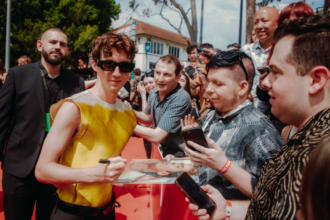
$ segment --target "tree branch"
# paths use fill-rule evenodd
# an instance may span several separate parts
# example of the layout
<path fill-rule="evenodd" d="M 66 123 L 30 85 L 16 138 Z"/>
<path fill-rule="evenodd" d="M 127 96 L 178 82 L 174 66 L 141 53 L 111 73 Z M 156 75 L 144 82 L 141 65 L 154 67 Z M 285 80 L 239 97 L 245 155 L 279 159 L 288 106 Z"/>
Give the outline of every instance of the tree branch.
<path fill-rule="evenodd" d="M 179 27 L 180 28 L 175 27 L 169 20 L 170 19 L 165 18 L 162 13 L 163 7 L 165 5 L 163 5 L 159 14 L 162 18 L 163 19 L 168 22 L 170 26 L 171 26 L 177 31 L 179 35 L 187 41 L 188 45 L 190 45 L 190 43 L 189 38 L 185 37 L 181 32 L 181 26 L 183 19 L 181 16 L 181 23 Z"/>
<path fill-rule="evenodd" d="M 189 8 L 186 13 L 187 15 L 190 9 L 191 11 L 191 8 Z"/>
<path fill-rule="evenodd" d="M 174 0 L 170 0 L 177 9 L 179 9 L 183 17 L 183 19 L 184 19 L 188 29 L 188 31 L 190 27 L 191 29 L 191 26 L 189 22 L 188 18 L 185 12 L 181 6 Z"/>
<path fill-rule="evenodd" d="M 166 7 L 180 14 L 181 15 L 180 11 L 177 10 L 167 5 L 166 6 Z"/>

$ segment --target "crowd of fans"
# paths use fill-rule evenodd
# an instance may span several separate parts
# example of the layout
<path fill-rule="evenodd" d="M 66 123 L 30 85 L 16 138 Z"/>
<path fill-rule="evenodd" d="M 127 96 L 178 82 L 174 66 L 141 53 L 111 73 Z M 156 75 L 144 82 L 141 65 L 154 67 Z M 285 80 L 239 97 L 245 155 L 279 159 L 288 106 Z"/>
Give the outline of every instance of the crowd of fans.
<path fill-rule="evenodd" d="M 35 200 L 53 202 L 37 206 L 37 213 L 45 219 L 80 219 L 68 215 L 88 217 L 88 219 L 114 219 L 115 198 L 112 187 L 124 169 L 125 159 L 118 156 L 132 134 L 143 138 L 147 157 L 151 159 L 151 151 L 153 143 L 165 160 L 169 161 L 179 158 L 188 158 L 197 166 L 200 186 L 217 205 L 212 216 L 195 204 L 189 203 L 192 213 L 200 219 L 330 219 L 329 199 L 330 195 L 329 187 L 330 175 L 326 174 L 330 153 L 330 103 L 330 57 L 327 52 L 330 47 L 330 17 L 316 16 L 308 4 L 301 1 L 287 5 L 280 13 L 274 7 L 262 7 L 256 12 L 250 42 L 242 47 L 236 43 L 229 44 L 226 51 L 221 51 L 209 43 L 188 46 L 186 50 L 190 63 L 185 65 L 176 56 L 171 54 L 160 57 L 154 68 L 143 72 L 132 63 L 137 49 L 132 41 L 124 34 L 107 33 L 93 39 L 92 66 L 97 76 L 95 80 L 85 83 L 86 91 L 80 79 L 74 78 L 60 66 L 67 53 L 67 37 L 64 31 L 58 28 L 46 29 L 37 44 L 42 60 L 32 65 L 27 55 L 17 59 L 19 67 L 11 68 L 8 74 L 1 59 L 0 64 L 1 87 L 0 94 L 0 140 L 4 174 L 4 211 L 8 219 L 16 219 L 18 210 L 12 207 L 16 203 L 27 204 L 23 213 L 29 218 Z M 23 117 L 22 108 L 29 109 L 30 104 L 21 99 L 36 95 L 28 90 L 39 86 L 42 97 L 41 111 L 31 115 L 40 124 L 35 124 Z M 200 126 L 207 140 L 209 149 L 190 141 L 185 143 L 181 134 L 183 130 Z M 27 80 L 30 86 L 22 86 L 24 71 L 32 67 L 41 75 L 40 85 Z M 33 184 L 33 193 L 55 194 L 55 187 L 46 189 L 49 184 L 57 185 L 57 197 L 34 196 L 27 194 Z M 28 161 L 17 147 L 27 145 L 31 147 L 33 154 Z M 27 140 L 22 132 L 32 130 L 40 134 L 37 139 Z M 98 164 L 92 159 L 102 157 L 111 158 L 110 165 Z M 10 168 L 18 161 L 25 169 L 21 171 Z M 37 126 L 44 129 L 39 132 L 32 127 Z M 48 123 L 52 124 L 52 130 L 46 129 Z M 18 196 L 24 186 L 24 196 Z M 103 144 L 111 141 L 111 146 Z M 131 81 L 132 71 L 135 77 Z"/>

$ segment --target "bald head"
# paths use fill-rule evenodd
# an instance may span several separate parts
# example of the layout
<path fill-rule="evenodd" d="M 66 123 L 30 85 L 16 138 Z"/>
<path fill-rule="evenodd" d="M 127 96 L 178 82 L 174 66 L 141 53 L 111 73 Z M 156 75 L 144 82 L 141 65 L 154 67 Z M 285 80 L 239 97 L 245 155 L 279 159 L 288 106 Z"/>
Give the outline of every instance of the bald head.
<path fill-rule="evenodd" d="M 257 38 L 262 46 L 264 46 L 261 44 L 267 45 L 271 45 L 272 43 L 274 33 L 277 27 L 277 22 L 279 14 L 277 9 L 273 7 L 266 6 L 261 8 L 256 12 L 254 19 L 254 30 Z"/>
<path fill-rule="evenodd" d="M 279 13 L 277 9 L 273 7 L 268 6 L 264 6 L 266 7 L 263 7 L 258 10 L 257 11 L 255 15 L 257 15 L 263 13 L 267 13 L 268 15 L 269 16 L 276 19 L 277 21 L 279 14 Z"/>

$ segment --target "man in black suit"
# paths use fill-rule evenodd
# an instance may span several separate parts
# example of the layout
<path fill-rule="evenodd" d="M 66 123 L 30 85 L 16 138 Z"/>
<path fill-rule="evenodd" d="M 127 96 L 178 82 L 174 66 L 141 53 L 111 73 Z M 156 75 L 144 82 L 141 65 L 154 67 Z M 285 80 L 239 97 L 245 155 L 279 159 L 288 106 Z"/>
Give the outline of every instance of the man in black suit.
<path fill-rule="evenodd" d="M 66 33 L 60 28 L 54 27 L 46 30 L 42 33 L 41 38 L 37 43 L 37 48 L 41 53 L 41 60 L 35 63 L 16 67 L 10 69 L 6 80 L 0 92 L 0 145 L 3 174 L 3 205 L 5 218 L 11 220 L 16 219 L 25 220 L 30 220 L 32 216 L 35 201 L 37 201 L 36 206 L 36 219 L 48 220 L 56 201 L 56 188 L 52 185 L 40 183 L 36 180 L 34 172 L 36 163 L 44 140 L 49 130 L 49 122 L 48 115 L 50 106 L 60 100 L 80 92 L 84 90 L 84 80 L 73 73 L 63 68 L 61 64 L 68 54 L 69 49 L 67 46 L 68 39 Z"/>

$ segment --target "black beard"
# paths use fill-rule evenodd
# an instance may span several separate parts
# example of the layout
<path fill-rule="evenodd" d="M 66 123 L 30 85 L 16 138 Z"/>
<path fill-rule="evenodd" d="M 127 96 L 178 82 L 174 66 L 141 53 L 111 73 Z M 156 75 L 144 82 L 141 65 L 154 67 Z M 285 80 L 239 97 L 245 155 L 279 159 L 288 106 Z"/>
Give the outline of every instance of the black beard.
<path fill-rule="evenodd" d="M 55 66 L 60 64 L 65 60 L 66 56 L 63 56 L 61 52 L 60 51 L 56 51 L 56 52 L 60 53 L 61 56 L 60 57 L 56 57 L 52 58 L 50 56 L 51 53 L 55 51 L 51 51 L 49 54 L 43 49 L 42 50 L 42 55 L 47 63 L 48 63 Z"/>

